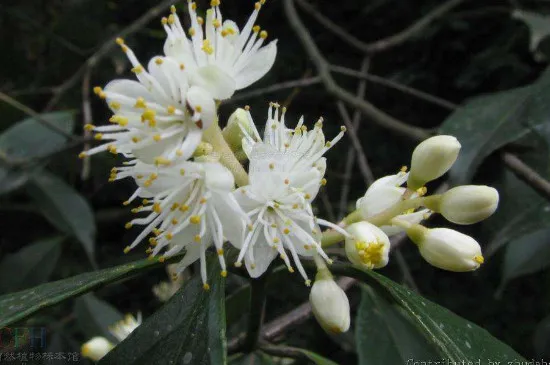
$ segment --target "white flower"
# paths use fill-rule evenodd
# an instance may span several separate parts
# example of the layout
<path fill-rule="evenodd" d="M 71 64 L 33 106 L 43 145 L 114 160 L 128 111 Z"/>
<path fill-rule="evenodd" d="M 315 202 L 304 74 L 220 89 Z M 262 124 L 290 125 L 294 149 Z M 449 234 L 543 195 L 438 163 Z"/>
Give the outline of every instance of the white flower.
<path fill-rule="evenodd" d="M 258 80 L 270 70 L 274 62 L 277 50 L 276 41 L 270 42 L 266 47 L 262 46 L 267 36 L 267 31 L 260 31 L 260 27 L 254 25 L 264 0 L 256 3 L 254 10 L 241 32 L 235 22 L 228 20 L 223 21 L 219 6 L 220 0 L 211 0 L 211 8 L 206 11 L 206 20 L 197 16 L 196 3 L 189 0 L 188 5 L 191 27 L 188 31 L 190 40 L 187 36 L 174 7 L 170 16 L 162 20 L 167 36 L 164 48 L 165 54 L 183 64 L 189 72 L 191 84 L 201 86 L 207 90 L 217 99 L 221 100 L 231 97 L 235 91 L 246 87 Z"/>
<path fill-rule="evenodd" d="M 341 131 L 332 141 L 326 141 L 322 130 L 323 122 L 322 117 L 317 121 L 313 129 L 308 131 L 302 116 L 294 130 L 285 126 L 285 118 L 286 108 L 283 107 L 280 114 L 278 104 L 270 103 L 263 139 L 261 138 L 248 109 L 246 109 L 250 124 L 250 130 L 242 128 L 243 135 L 242 147 L 250 161 L 261 159 L 270 161 L 266 164 L 270 170 L 286 173 L 290 181 L 290 186 L 300 189 L 307 185 L 310 187 L 308 192 L 313 200 L 321 186 L 327 182 L 323 178 L 326 168 L 326 159 L 322 156 L 343 137 L 346 128 L 341 126 Z M 258 144 L 264 145 L 261 149 L 256 149 L 253 157 L 253 147 Z M 266 168 L 265 164 L 254 164 L 262 171 Z M 315 174 L 318 178 L 312 178 Z M 312 182 L 317 181 L 315 186 Z"/>
<path fill-rule="evenodd" d="M 91 339 L 81 346 L 81 350 L 82 356 L 90 359 L 93 361 L 98 361 L 102 358 L 116 346 L 104 337 L 97 336 Z M 109 327 L 109 332 L 117 339 L 119 343 L 126 339 L 142 322 L 142 318 L 141 313 L 138 313 L 137 320 L 132 314 L 127 314 L 124 319 L 117 322 Z"/>
<path fill-rule="evenodd" d="M 114 114 L 109 120 L 113 125 L 95 127 L 87 124 L 86 129 L 96 131 L 95 139 L 108 142 L 81 153 L 80 158 L 107 150 L 113 153 L 121 153 L 127 157 L 135 157 L 146 163 L 165 164 L 178 158 L 185 160 L 191 157 L 201 140 L 203 130 L 209 127 L 216 119 L 216 107 L 212 96 L 202 88 L 195 86 L 189 86 L 188 77 L 182 66 L 172 59 L 158 56 L 152 58 L 146 71 L 129 48 L 119 38 L 119 43 L 133 65 L 133 70 L 139 81 L 120 79 L 112 81 L 103 89 L 99 87 L 94 88 L 94 92 L 107 102 Z"/>
<path fill-rule="evenodd" d="M 413 152 L 411 162 L 411 168 L 407 183 L 409 188 L 415 190 L 422 187 L 428 182 L 439 178 L 449 170 L 457 159 L 461 146 L 456 137 L 445 135 L 441 135 L 427 138 L 417 146 Z"/>
<path fill-rule="evenodd" d="M 331 223 L 315 217 L 312 211 L 311 202 L 319 187 L 319 171 L 313 167 L 300 176 L 304 180 L 299 182 L 299 188 L 294 186 L 292 179 L 294 175 L 288 172 L 284 161 L 276 160 L 281 156 L 273 153 L 273 146 L 260 143 L 256 143 L 249 154 L 250 160 L 249 176 L 251 184 L 237 189 L 233 194 L 252 222 L 241 237 L 231 237 L 230 241 L 233 245 L 241 250 L 236 265 L 239 266 L 244 258 L 250 277 L 257 277 L 264 273 L 277 254 L 282 258 L 290 271 L 294 271 L 290 263 L 287 252 L 291 255 L 296 266 L 308 285 L 310 281 L 302 266 L 299 256 L 311 256 L 316 253 L 330 261 L 322 249 L 320 240 L 321 234 L 318 223 L 333 228 L 346 235 L 345 231 Z M 308 174 L 310 179 L 305 179 Z"/>
<path fill-rule="evenodd" d="M 451 189 L 442 195 L 439 207 L 440 213 L 448 220 L 457 224 L 471 224 L 479 222 L 491 216 L 496 210 L 498 205 L 499 197 L 498 191 L 492 187 L 484 186 L 468 185 L 466 186 L 459 186 Z"/>
<path fill-rule="evenodd" d="M 356 209 L 360 210 L 363 219 L 367 219 L 382 212 L 387 209 L 400 202 L 406 190 L 402 185 L 407 181 L 409 174 L 405 172 L 405 167 L 398 174 L 385 176 L 378 179 L 369 186 L 364 196 L 357 200 L 356 205 Z M 424 219 L 428 218 L 431 210 L 423 209 L 415 212 L 414 210 L 404 212 L 404 214 L 396 216 L 398 219 L 406 221 L 412 224 L 419 223 Z M 403 231 L 402 227 L 390 225 L 380 227 L 389 237 Z M 411 199 L 426 194 L 426 188 L 422 188 L 410 196 Z"/>
<path fill-rule="evenodd" d="M 478 269 L 484 261 L 479 243 L 471 237 L 454 230 L 445 228 L 440 228 L 428 229 L 419 225 L 415 225 L 407 229 L 407 233 L 413 242 L 417 244 L 420 253 L 425 260 L 432 265 L 439 268 L 450 271 L 459 272 L 472 271 Z"/>
<path fill-rule="evenodd" d="M 185 162 L 160 168 L 138 162 L 133 165 L 115 169 L 114 180 L 130 176 L 135 179 L 139 187 L 125 204 L 129 203 L 138 197 L 145 198 L 142 205 L 132 210 L 134 213 L 147 212 L 147 216 L 131 220 L 126 227 L 130 228 L 134 225 L 146 225 L 143 230 L 125 252 L 135 247 L 151 232 L 154 236 L 149 239 L 151 247 L 146 251 L 154 256 L 165 250 L 161 259 L 177 254 L 185 248 L 187 252 L 175 271 L 180 272 L 200 258 L 202 277 L 205 289 L 209 288 L 206 275 L 206 250 L 213 242 L 217 250 L 221 267 L 222 277 L 227 275 L 223 251 L 224 234 L 234 235 L 231 230 L 242 232 L 247 220 L 231 192 L 234 187 L 234 176 L 223 166 L 215 162 Z"/>
<path fill-rule="evenodd" d="M 82 345 L 81 349 L 81 353 L 83 357 L 88 358 L 93 361 L 98 361 L 106 355 L 110 351 L 114 348 L 114 345 L 109 341 L 106 338 L 98 336 L 99 337 L 94 337 Z"/>
<path fill-rule="evenodd" d="M 368 269 L 380 268 L 386 266 L 389 260 L 390 242 L 388 237 L 381 229 L 374 225 L 365 221 L 361 221 L 350 225 L 346 229 L 351 236 L 346 238 L 345 243 L 345 249 L 347 257 L 353 264 L 362 266 Z"/>
<path fill-rule="evenodd" d="M 130 314 L 126 314 L 123 320 L 118 321 L 108 328 L 109 330 L 114 337 L 120 342 L 126 339 L 136 328 L 140 326 L 142 322 L 142 318 L 141 313 L 138 313 L 137 318 Z"/>
<path fill-rule="evenodd" d="M 323 328 L 327 332 L 335 334 L 346 332 L 350 326 L 350 308 L 349 301 L 345 293 L 336 283 L 328 272 L 324 273 L 322 271 L 317 274 L 316 279 L 311 289 L 310 300 L 313 312 L 318 322 Z"/>

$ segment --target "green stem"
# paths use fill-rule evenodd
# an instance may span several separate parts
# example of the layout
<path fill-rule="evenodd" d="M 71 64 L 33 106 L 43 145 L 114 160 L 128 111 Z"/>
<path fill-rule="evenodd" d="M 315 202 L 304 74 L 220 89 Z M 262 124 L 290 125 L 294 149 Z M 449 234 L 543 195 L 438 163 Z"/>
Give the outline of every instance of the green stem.
<path fill-rule="evenodd" d="M 236 184 L 239 186 L 243 186 L 248 185 L 249 182 L 247 173 L 236 157 L 224 138 L 221 130 L 216 120 L 203 134 L 203 139 L 212 145 L 215 151 L 219 154 L 221 163 L 231 171 L 234 176 Z"/>
<path fill-rule="evenodd" d="M 243 346 L 243 352 L 249 353 L 255 350 L 259 339 L 261 326 L 263 321 L 266 295 L 266 284 L 268 275 L 264 274 L 257 278 L 251 280 L 250 314 L 249 315 L 248 329 L 246 335 Z"/>

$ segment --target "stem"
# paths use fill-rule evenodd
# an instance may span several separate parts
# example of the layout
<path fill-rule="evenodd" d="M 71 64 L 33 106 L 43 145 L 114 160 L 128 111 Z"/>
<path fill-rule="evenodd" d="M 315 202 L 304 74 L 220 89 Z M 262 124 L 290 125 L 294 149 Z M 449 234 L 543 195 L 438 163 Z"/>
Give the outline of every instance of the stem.
<path fill-rule="evenodd" d="M 248 185 L 249 182 L 247 173 L 236 157 L 231 149 L 223 137 L 223 134 L 216 120 L 203 134 L 203 139 L 212 145 L 215 151 L 219 153 L 220 157 L 220 162 L 231 171 L 234 176 L 236 184 L 239 186 L 243 186 Z"/>
<path fill-rule="evenodd" d="M 251 288 L 250 311 L 247 331 L 243 346 L 243 351 L 249 353 L 255 349 L 260 335 L 260 329 L 263 321 L 266 295 L 266 284 L 268 275 L 263 274 L 258 278 L 251 280 Z"/>

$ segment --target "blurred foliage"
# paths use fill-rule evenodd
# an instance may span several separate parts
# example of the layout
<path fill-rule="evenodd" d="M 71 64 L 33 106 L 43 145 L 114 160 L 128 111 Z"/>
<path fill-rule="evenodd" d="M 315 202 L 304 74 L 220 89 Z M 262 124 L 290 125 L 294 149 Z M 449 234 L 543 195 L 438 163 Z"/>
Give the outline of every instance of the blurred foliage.
<path fill-rule="evenodd" d="M 121 204 L 135 188 L 130 180 L 108 185 L 109 170 L 121 161 L 109 154 L 92 158 L 89 179 L 81 180 L 82 163 L 77 156 L 82 147 L 83 101 L 89 100 L 94 123 L 101 123 L 109 117 L 107 108 L 91 94 L 90 88 L 118 77 L 131 77 L 129 65 L 119 50 L 114 48 L 90 70 L 90 85 L 87 89 L 78 70 L 107 41 L 159 3 L 151 0 L 102 1 L 80 0 L 57 1 L 3 0 L 0 4 L 0 42 L 4 47 L 0 63 L 0 90 L 40 113 L 40 117 L 76 137 L 68 139 L 6 103 L 0 103 L 0 289 L 0 322 L 47 328 L 50 351 L 73 351 L 122 313 L 141 313 L 167 324 L 175 306 L 196 301 L 220 307 L 191 280 L 164 308 L 152 294 L 151 287 L 167 278 L 161 265 L 146 261 L 123 265 L 144 258 L 139 252 L 123 255 L 122 250 L 135 236 L 137 231 L 123 229 L 131 213 Z M 421 295 L 485 329 L 529 359 L 549 357 L 550 330 L 549 203 L 509 171 L 500 160 L 502 150 L 515 153 L 545 178 L 549 179 L 550 122 L 547 56 L 549 51 L 550 5 L 542 0 L 492 0 L 481 2 L 467 1 L 400 46 L 372 57 L 369 72 L 463 106 L 454 112 L 406 93 L 369 81 L 365 98 L 387 113 L 410 124 L 457 135 L 465 147 L 462 159 L 450 175 L 452 183 L 492 184 L 502 193 L 499 213 L 479 226 L 468 227 L 467 232 L 484 244 L 489 258 L 481 270 L 471 274 L 446 273 L 422 263 L 413 245 L 403 244 L 399 250 L 406 260 L 406 268 L 392 260 L 382 274 L 415 288 Z M 426 346 L 406 314 L 383 291 L 364 288 L 350 290 L 351 304 L 357 314 L 349 334 L 337 337 L 325 335 L 312 319 L 286 333 L 282 341 L 297 348 L 306 348 L 341 364 L 363 363 L 388 364 L 385 353 L 403 359 Z M 313 4 L 325 15 L 362 41 L 370 42 L 395 34 L 442 3 L 436 0 L 408 2 L 393 0 L 349 1 L 338 2 L 321 0 Z M 221 105 L 222 122 L 237 106 L 250 105 L 255 120 L 265 119 L 266 101 L 275 100 L 291 106 L 286 120 L 294 120 L 303 113 L 310 126 L 322 114 L 327 136 L 338 134 L 341 123 L 334 99 L 319 85 L 284 90 Z M 271 37 L 279 39 L 279 54 L 272 71 L 251 89 L 316 75 L 315 70 L 285 18 L 281 1 L 269 0 L 258 21 Z M 394 172 L 407 163 L 415 142 L 399 138 L 363 119 L 357 133 L 376 177 Z M 327 217 L 338 207 L 343 184 L 349 184 L 348 206 L 353 207 L 366 188 L 357 168 L 349 182 L 342 177 L 349 143 L 339 143 L 328 155 L 326 201 L 316 200 L 320 216 Z M 273 275 L 269 283 L 265 322 L 269 322 L 309 298 L 303 283 L 283 271 Z M 364 57 L 303 12 L 299 12 L 329 62 L 358 70 Z M 226 283 L 229 339 L 246 329 L 246 317 L 238 312 L 247 306 L 248 290 L 244 280 L 231 274 Z M 142 61 L 162 52 L 164 33 L 157 17 L 126 39 Z M 244 23 L 254 2 L 223 0 L 223 16 Z M 232 364 L 291 363 L 260 352 L 230 359 Z M 341 86 L 354 91 L 357 78 L 334 74 Z M 61 86 L 77 74 L 78 80 L 51 106 Z M 189 313 L 182 311 L 172 329 L 188 326 Z M 97 293 L 74 300 L 63 300 L 105 284 Z M 139 345 L 147 334 L 145 327 L 130 339 Z M 220 329 L 201 327 L 195 341 L 203 341 L 206 331 Z M 377 347 L 372 339 L 387 339 L 388 348 Z M 205 317 L 220 315 L 204 306 L 200 309 Z M 35 289 L 30 289 L 46 281 L 65 280 L 58 283 Z M 141 268 L 152 268 L 146 274 L 130 280 Z M 169 341 L 183 341 L 176 333 L 168 332 Z M 129 356 L 122 347 L 111 356 Z M 200 8 L 205 9 L 207 1 L 198 1 Z M 435 218 L 429 225 L 443 224 Z M 94 269 L 114 268 L 86 274 Z M 304 358 L 293 363 L 308 363 Z"/>

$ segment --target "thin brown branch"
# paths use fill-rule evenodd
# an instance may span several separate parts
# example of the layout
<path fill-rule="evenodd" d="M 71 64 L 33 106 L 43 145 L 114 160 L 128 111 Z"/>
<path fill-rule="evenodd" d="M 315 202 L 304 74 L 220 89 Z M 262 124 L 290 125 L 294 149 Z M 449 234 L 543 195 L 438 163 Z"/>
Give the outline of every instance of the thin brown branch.
<path fill-rule="evenodd" d="M 250 91 L 246 92 L 239 93 L 224 102 L 223 104 L 233 103 L 248 99 L 254 97 L 262 96 L 266 94 L 297 87 L 305 87 L 317 84 L 321 82 L 321 79 L 318 75 L 313 77 L 303 78 L 296 80 L 288 81 L 272 85 L 268 87 L 255 89 Z"/>
<path fill-rule="evenodd" d="M 174 4 L 174 0 L 165 0 L 150 9 L 143 15 L 120 32 L 105 42 L 103 44 L 93 55 L 89 57 L 83 65 L 68 79 L 55 89 L 54 94 L 46 106 L 45 111 L 50 110 L 58 103 L 62 96 L 78 82 L 88 68 L 92 68 L 106 55 L 116 46 L 115 40 L 119 37 L 126 37 L 134 33 L 142 28 L 153 19 L 157 17 L 165 10 Z"/>
<path fill-rule="evenodd" d="M 544 178 L 534 170 L 522 161 L 516 156 L 508 152 L 504 152 L 501 154 L 501 158 L 505 165 L 519 178 L 530 186 L 546 199 L 550 199 L 550 182 Z"/>
<path fill-rule="evenodd" d="M 420 128 L 408 125 L 394 118 L 380 110 L 370 103 L 355 96 L 339 86 L 332 77 L 329 64 L 323 57 L 311 37 L 311 36 L 301 21 L 296 11 L 293 0 L 284 0 L 283 2 L 286 15 L 291 26 L 294 30 L 312 61 L 314 63 L 327 91 L 334 96 L 340 99 L 353 107 L 358 109 L 375 123 L 400 135 L 409 138 L 420 140 L 424 139 L 428 136 L 428 132 Z"/>
<path fill-rule="evenodd" d="M 423 31 L 433 22 L 464 2 L 466 0 L 451 0 L 434 9 L 408 27 L 396 34 L 371 43 L 366 43 L 351 35 L 341 27 L 322 14 L 313 6 L 304 0 L 296 0 L 297 3 L 327 29 L 339 37 L 344 42 L 356 49 L 367 54 L 371 54 L 388 50 L 404 43 Z"/>
<path fill-rule="evenodd" d="M 450 110 L 457 109 L 458 105 L 449 101 L 436 96 L 411 87 L 388 79 L 383 77 L 361 72 L 337 65 L 331 65 L 330 67 L 331 71 L 345 75 L 365 80 L 391 88 L 402 92 Z"/>

